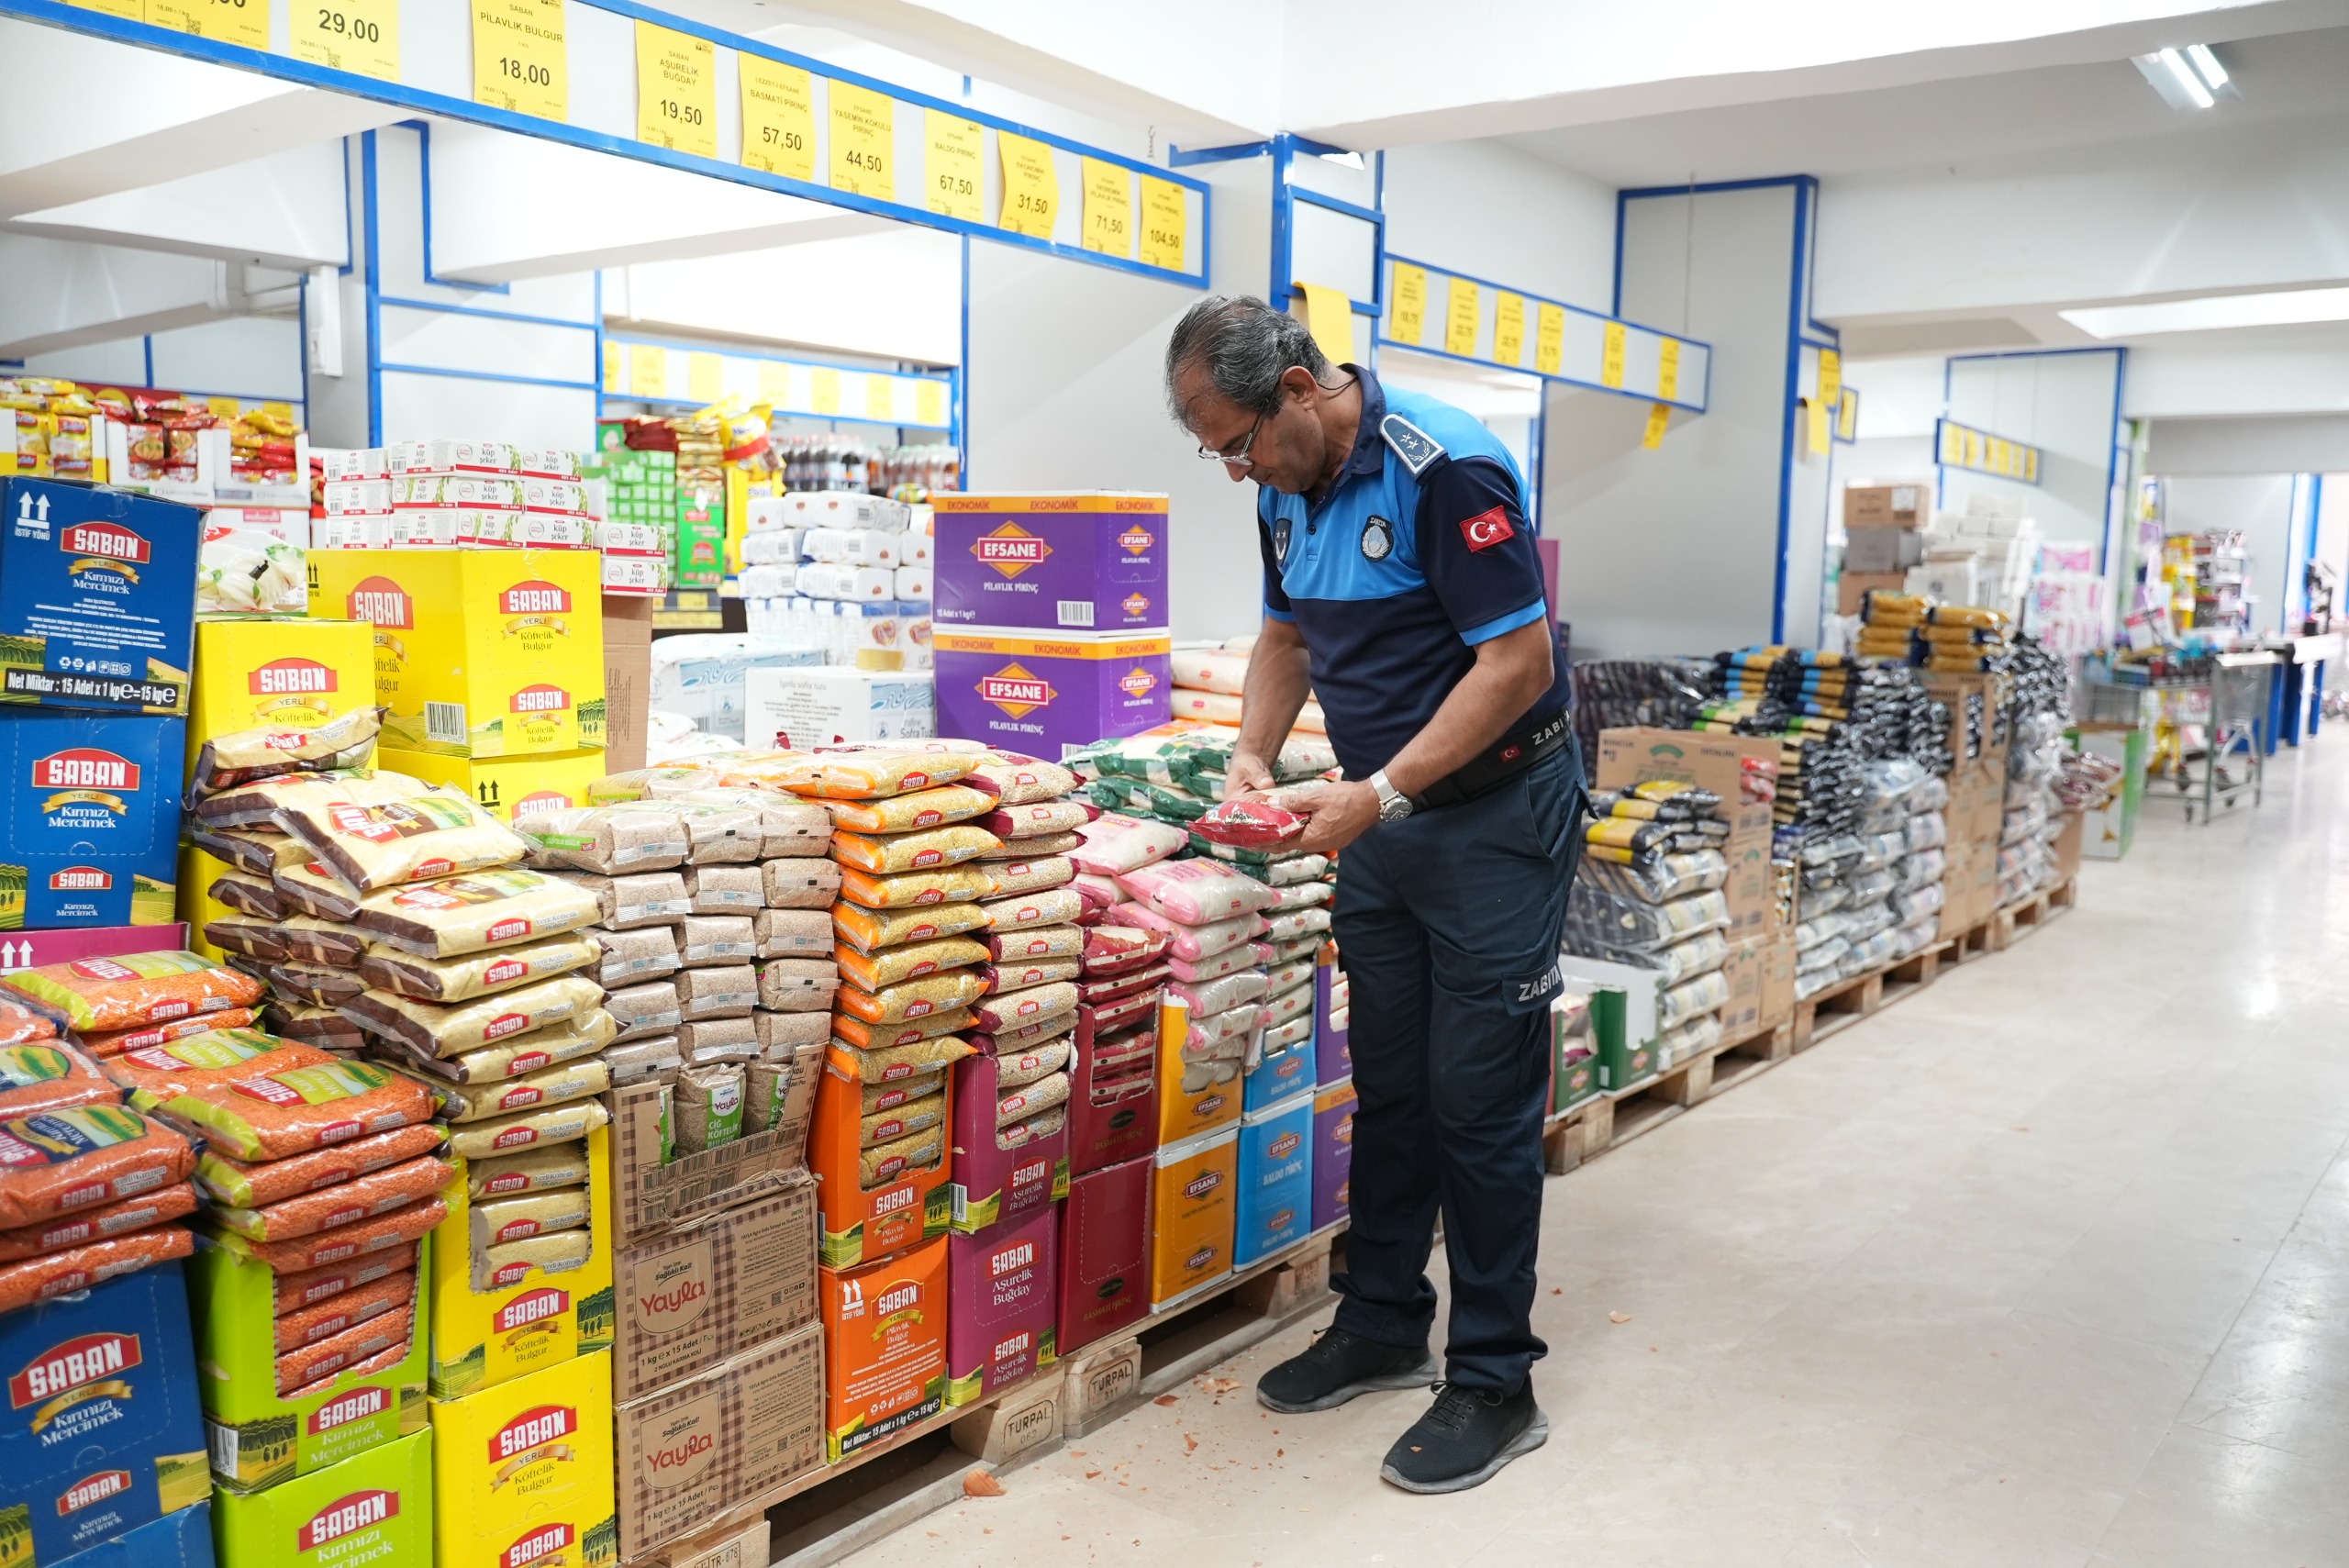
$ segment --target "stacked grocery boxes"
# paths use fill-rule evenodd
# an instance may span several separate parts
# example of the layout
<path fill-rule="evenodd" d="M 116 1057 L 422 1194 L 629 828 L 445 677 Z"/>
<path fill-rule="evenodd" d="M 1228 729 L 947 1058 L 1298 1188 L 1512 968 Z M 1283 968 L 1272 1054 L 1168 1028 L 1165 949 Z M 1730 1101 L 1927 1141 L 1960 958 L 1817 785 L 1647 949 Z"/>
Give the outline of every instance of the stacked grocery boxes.
<path fill-rule="evenodd" d="M 841 493 L 796 493 L 749 501 L 740 586 L 750 629 L 765 646 L 789 649 L 805 658 L 766 661 L 772 667 L 751 676 L 748 739 L 752 745 L 806 746 L 927 738 L 937 734 L 931 664 L 932 509 L 879 496 Z"/>
<path fill-rule="evenodd" d="M 706 514 L 693 517 L 689 527 L 682 526 L 689 510 L 677 485 L 675 450 L 638 450 L 621 444 L 619 427 L 607 424 L 602 430 L 603 446 L 596 462 L 582 468 L 582 476 L 602 498 L 596 539 L 605 557 L 605 586 L 610 590 L 663 593 L 678 585 L 716 588 L 718 579 L 709 575 L 713 562 L 722 567 L 723 532 L 710 533 Z M 695 564 L 705 550 L 710 560 Z"/>
<path fill-rule="evenodd" d="M 1129 736 L 1165 722 L 1171 713 L 1167 504 L 1164 495 L 1087 492 L 1042 495 L 937 495 L 934 622 L 940 732 L 1053 758 L 1103 737 Z"/>

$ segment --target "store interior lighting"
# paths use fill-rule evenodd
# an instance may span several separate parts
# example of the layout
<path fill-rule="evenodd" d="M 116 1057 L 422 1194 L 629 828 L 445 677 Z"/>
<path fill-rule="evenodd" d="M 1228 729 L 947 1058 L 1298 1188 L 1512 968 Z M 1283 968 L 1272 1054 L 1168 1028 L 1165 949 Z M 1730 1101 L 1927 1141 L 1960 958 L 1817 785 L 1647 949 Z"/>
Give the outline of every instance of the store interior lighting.
<path fill-rule="evenodd" d="M 2099 339 L 2176 332 L 2306 324 L 2349 320 L 2349 286 L 2207 296 L 2153 304 L 2085 308 L 2060 312 L 2063 318 Z"/>
<path fill-rule="evenodd" d="M 2221 96 L 2238 97 L 2230 74 L 2209 46 L 2198 43 L 2180 48 L 2165 48 L 2154 53 L 2133 57 L 2133 63 L 2172 108 L 2210 109 Z"/>

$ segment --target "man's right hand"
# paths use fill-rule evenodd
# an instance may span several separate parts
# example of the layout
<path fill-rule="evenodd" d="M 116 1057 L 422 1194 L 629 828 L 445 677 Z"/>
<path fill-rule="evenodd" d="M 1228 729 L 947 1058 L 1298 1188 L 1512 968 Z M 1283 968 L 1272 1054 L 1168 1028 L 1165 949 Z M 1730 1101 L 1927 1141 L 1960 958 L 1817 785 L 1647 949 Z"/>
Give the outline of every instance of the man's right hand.
<path fill-rule="evenodd" d="M 1225 799 L 1238 799 L 1246 795 L 1268 791 L 1274 788 L 1276 781 L 1272 769 L 1260 758 L 1252 753 L 1235 751 L 1229 762 L 1226 772 Z"/>

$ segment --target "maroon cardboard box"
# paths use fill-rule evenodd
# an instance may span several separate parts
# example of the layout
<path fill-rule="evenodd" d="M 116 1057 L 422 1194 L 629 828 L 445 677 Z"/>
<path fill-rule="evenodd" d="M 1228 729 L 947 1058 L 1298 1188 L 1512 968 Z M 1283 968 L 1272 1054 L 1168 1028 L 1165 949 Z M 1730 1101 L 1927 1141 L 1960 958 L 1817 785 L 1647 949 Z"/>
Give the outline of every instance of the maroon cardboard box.
<path fill-rule="evenodd" d="M 1072 1181 L 1062 1216 L 1057 1339 L 1059 1353 L 1063 1356 L 1142 1319 L 1149 1314 L 1150 1229 L 1152 1159 L 1146 1157 L 1089 1173 Z"/>
<path fill-rule="evenodd" d="M 954 1093 L 951 1098 L 952 1138 L 952 1174 L 949 1186 L 952 1230 L 969 1235 L 1031 1212 L 1067 1195 L 1070 1178 L 1067 1128 L 1010 1150 L 1001 1148 L 995 1125 L 998 1104 L 1006 1092 L 997 1088 L 998 1061 L 983 1053 L 954 1063 Z"/>
<path fill-rule="evenodd" d="M 1141 1029 L 1121 1028 L 1104 1039 L 1097 1037 L 1094 1007 L 1080 1006 L 1075 1037 L 1074 1074 L 1066 1134 L 1071 1177 L 1154 1153 L 1158 1143 L 1159 1122 L 1156 1053 L 1158 1011 L 1152 1008 Z"/>
<path fill-rule="evenodd" d="M 948 1236 L 949 1314 L 946 1405 L 968 1405 L 1024 1380 L 1057 1360 L 1056 1326 L 1060 1277 L 1056 1251 L 1060 1211 L 1050 1205 L 1021 1219 L 1008 1221 L 976 1234 Z"/>

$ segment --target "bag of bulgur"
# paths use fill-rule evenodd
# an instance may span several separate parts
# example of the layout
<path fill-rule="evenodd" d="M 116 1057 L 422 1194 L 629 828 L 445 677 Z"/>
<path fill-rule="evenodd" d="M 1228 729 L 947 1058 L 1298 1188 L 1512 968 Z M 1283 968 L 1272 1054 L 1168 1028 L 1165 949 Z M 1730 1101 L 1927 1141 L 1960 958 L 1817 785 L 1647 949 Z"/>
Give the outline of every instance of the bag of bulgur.
<path fill-rule="evenodd" d="M 996 797 L 981 790 L 959 784 L 950 784 L 885 798 L 866 800 L 833 800 L 823 803 L 834 825 L 862 834 L 896 833 L 925 829 L 967 820 L 996 809 Z"/>
<path fill-rule="evenodd" d="M 424 958 L 390 946 L 376 945 L 358 960 L 358 973 L 368 985 L 405 996 L 445 1003 L 467 1000 L 580 970 L 601 960 L 604 949 L 585 935 L 566 935 L 448 959 Z"/>
<path fill-rule="evenodd" d="M 566 934 L 597 922 L 601 908 L 596 892 L 558 878 L 518 868 L 503 868 L 394 888 L 372 895 L 358 904 L 353 921 L 374 940 L 426 958 L 453 958 Z"/>
<path fill-rule="evenodd" d="M 273 777 L 295 773 L 317 773 L 362 767 L 375 744 L 387 707 L 359 707 L 309 729 L 263 726 L 215 737 L 203 742 L 190 785 L 198 797 Z"/>
<path fill-rule="evenodd" d="M 602 987 L 584 976 L 570 973 L 466 1003 L 440 1005 L 370 990 L 342 1006 L 346 1015 L 371 1031 L 405 1043 L 419 1052 L 449 1058 L 586 1014 L 603 1000 Z"/>
<path fill-rule="evenodd" d="M 934 869 L 958 864 L 1001 844 L 994 835 L 975 826 L 957 825 L 905 834 L 872 836 L 836 829 L 831 839 L 830 856 L 844 864 L 875 875 L 910 871 Z"/>
<path fill-rule="evenodd" d="M 838 898 L 842 878 L 841 865 L 829 858 L 785 858 L 767 861 L 759 868 L 763 904 L 770 908 L 827 908 Z"/>

